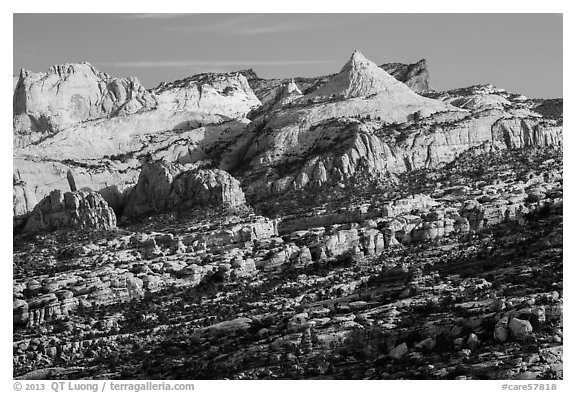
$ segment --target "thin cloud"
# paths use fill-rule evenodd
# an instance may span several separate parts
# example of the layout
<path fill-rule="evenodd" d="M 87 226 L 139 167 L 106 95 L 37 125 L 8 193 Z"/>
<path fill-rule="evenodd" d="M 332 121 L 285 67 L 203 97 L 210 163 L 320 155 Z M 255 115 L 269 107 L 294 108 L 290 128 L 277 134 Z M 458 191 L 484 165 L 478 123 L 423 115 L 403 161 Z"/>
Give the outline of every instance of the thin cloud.
<path fill-rule="evenodd" d="M 325 29 L 342 28 L 351 22 L 344 18 L 337 15 L 333 16 L 327 20 L 314 18 L 314 15 L 307 15 L 291 16 L 286 19 L 282 15 L 276 14 L 247 14 L 238 16 L 216 23 L 208 23 L 204 19 L 192 25 L 170 26 L 166 27 L 165 30 L 183 33 L 214 33 L 224 35 L 256 35 L 307 32 Z M 363 20 L 366 16 L 359 15 L 354 18 Z"/>
<path fill-rule="evenodd" d="M 191 14 L 173 13 L 144 13 L 136 14 L 128 13 L 126 14 L 114 14 L 111 16 L 119 17 L 125 19 L 143 20 L 164 19 L 169 19 L 185 17 Z"/>
<path fill-rule="evenodd" d="M 137 61 L 115 62 L 101 62 L 97 64 L 103 66 L 127 68 L 172 68 L 195 67 L 212 67 L 216 68 L 221 67 L 239 66 L 246 67 L 269 66 L 305 65 L 320 64 L 330 64 L 335 62 L 328 60 L 269 60 L 256 61 L 238 60 L 217 60 L 213 61 L 207 60 L 180 60 L 166 61 L 163 60 L 159 61 Z"/>
<path fill-rule="evenodd" d="M 165 30 L 183 33 L 197 33 L 201 32 L 214 33 L 221 33 L 225 34 L 230 33 L 234 34 L 236 32 L 255 22 L 263 16 L 256 14 L 248 14 L 246 15 L 240 15 L 220 22 L 208 24 L 204 21 L 200 21 L 192 25 L 172 26 L 166 27 Z"/>
<path fill-rule="evenodd" d="M 261 26 L 247 26 L 233 32 L 234 34 L 245 35 L 258 35 L 267 34 L 290 33 L 305 31 L 309 31 L 321 29 L 327 27 L 334 27 L 330 25 L 323 26 L 304 21 L 302 20 L 294 19 L 278 23 Z"/>

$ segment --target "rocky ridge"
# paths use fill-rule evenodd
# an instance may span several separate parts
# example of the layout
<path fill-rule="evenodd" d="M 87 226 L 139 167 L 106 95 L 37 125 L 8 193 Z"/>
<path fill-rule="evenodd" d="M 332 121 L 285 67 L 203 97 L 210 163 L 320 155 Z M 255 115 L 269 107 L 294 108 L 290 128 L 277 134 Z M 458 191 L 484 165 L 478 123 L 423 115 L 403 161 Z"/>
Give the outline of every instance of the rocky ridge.
<path fill-rule="evenodd" d="M 246 77 L 251 87 L 264 106 L 277 98 L 278 92 L 277 87 L 290 83 L 292 79 L 302 92 L 307 93 L 311 92 L 317 89 L 329 79 L 332 75 L 308 78 L 301 77 L 286 79 L 265 79 L 261 78 L 251 69 L 238 71 Z M 429 74 L 427 68 L 426 60 L 422 59 L 413 64 L 391 63 L 383 64 L 378 66 L 398 80 L 406 85 L 418 93 L 429 90 Z"/>
<path fill-rule="evenodd" d="M 530 108 L 537 107 L 507 92 L 484 88 L 447 92 L 444 96 L 431 92 L 426 95 L 445 101 L 448 105 L 420 97 L 356 52 L 340 74 L 328 77 L 320 88 L 300 97 L 297 79 L 277 88 L 272 106 L 262 105 L 260 115 L 250 115 L 252 121 L 242 117 L 259 104 L 243 74 L 204 74 L 160 86 L 150 92 L 158 103 L 156 109 L 108 119 L 96 119 L 77 124 L 15 152 L 14 212 L 19 215 L 30 211 L 38 200 L 55 188 L 65 189 L 64 174 L 71 169 L 82 185 L 101 192 L 111 206 L 118 210 L 124 205 L 127 189 L 136 183 L 143 156 L 179 163 L 208 162 L 237 176 L 245 190 L 262 189 L 260 197 L 287 189 L 300 188 L 317 168 L 321 179 L 339 182 L 353 176 L 372 173 L 373 165 L 366 166 L 367 170 L 345 169 L 347 160 L 356 161 L 366 153 L 368 162 L 378 163 L 376 174 L 385 176 L 426 166 L 442 165 L 468 149 L 488 145 L 499 148 L 503 144 L 511 148 L 538 144 L 561 144 L 561 126 L 556 119 L 544 119 Z M 358 119 L 362 124 L 362 134 L 367 136 L 369 145 L 379 145 L 386 153 L 373 155 L 365 141 L 351 142 L 354 147 L 346 155 L 325 159 L 322 155 L 327 144 L 321 138 L 330 128 L 345 141 L 357 138 L 345 118 Z M 341 89 L 368 96 L 321 99 L 324 89 Z M 250 167 L 248 173 L 235 170 Z M 388 84 L 396 93 L 385 91 Z M 391 95 L 399 94 L 391 105 Z M 232 121 L 229 116 L 241 116 Z M 392 118 L 400 123 L 389 123 Z M 295 169 L 288 174 L 286 168 Z"/>

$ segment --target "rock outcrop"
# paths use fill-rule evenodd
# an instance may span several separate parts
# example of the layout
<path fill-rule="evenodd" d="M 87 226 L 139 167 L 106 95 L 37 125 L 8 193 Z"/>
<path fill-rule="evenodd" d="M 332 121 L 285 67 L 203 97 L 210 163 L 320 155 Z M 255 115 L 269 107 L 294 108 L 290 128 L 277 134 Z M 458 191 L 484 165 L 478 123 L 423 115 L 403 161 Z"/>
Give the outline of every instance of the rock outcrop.
<path fill-rule="evenodd" d="M 452 91 L 434 96 L 449 104 L 441 106 L 438 100 L 425 101 L 356 51 L 339 74 L 332 77 L 316 90 L 267 115 L 256 118 L 246 137 L 250 139 L 242 159 L 251 169 L 245 179 L 247 193 L 259 197 L 326 184 L 336 185 L 358 176 L 378 178 L 424 168 L 435 168 L 453 161 L 459 155 L 471 149 L 486 151 L 542 146 L 560 147 L 562 143 L 562 124 L 552 119 L 543 119 L 529 108 L 522 98 L 487 85 Z M 223 166 L 228 170 L 233 170 L 233 166 Z"/>
<path fill-rule="evenodd" d="M 278 95 L 274 102 L 274 104 L 271 109 L 272 110 L 280 108 L 288 104 L 301 97 L 302 97 L 303 93 L 295 83 L 294 79 L 291 79 L 287 84 L 283 85 L 279 89 Z"/>
<path fill-rule="evenodd" d="M 245 198 L 239 182 L 226 172 L 218 169 L 188 169 L 183 166 L 162 161 L 144 164 L 137 183 L 128 198 L 124 212 L 128 216 L 137 216 L 153 212 L 160 212 L 166 210 L 213 206 L 238 207 L 245 204 Z"/>
<path fill-rule="evenodd" d="M 212 74 L 163 85 L 155 90 L 159 93 L 145 91 L 134 78 L 122 79 L 112 78 L 86 64 L 73 64 L 66 67 L 54 67 L 48 75 L 23 72 L 14 95 L 14 179 L 14 215 L 18 216 L 31 211 L 38 200 L 55 188 L 68 189 L 65 173 L 72 169 L 79 187 L 87 187 L 100 192 L 114 209 L 121 209 L 126 188 L 136 183 L 140 167 L 139 156 L 153 155 L 157 158 L 183 163 L 207 159 L 216 155 L 245 129 L 250 121 L 242 116 L 259 103 L 242 75 Z M 20 126 L 22 116 L 45 118 L 58 125 L 43 129 Z M 65 105 L 74 93 L 77 101 L 92 104 L 85 112 L 73 111 Z M 144 103 L 135 113 L 129 111 L 131 99 Z"/>
<path fill-rule="evenodd" d="M 30 215 L 23 229 L 23 233 L 32 233 L 44 231 L 49 231 L 61 229 L 98 229 L 108 230 L 116 228 L 116 217 L 114 212 L 108 205 L 101 195 L 95 192 L 80 191 L 63 193 L 59 190 L 54 190 L 47 196 L 38 203 Z"/>
<path fill-rule="evenodd" d="M 248 112 L 261 104 L 250 87 L 245 77 L 241 73 L 218 74 L 200 74 L 181 80 L 162 84 L 152 90 L 158 100 L 159 108 L 174 111 L 185 111 L 227 116 L 231 118 L 244 117 Z"/>
<path fill-rule="evenodd" d="M 344 66 L 339 73 L 330 78 L 327 83 L 321 86 L 315 91 L 306 95 L 306 99 L 346 98 L 365 97 L 373 95 L 383 95 L 387 96 L 389 100 L 394 102 L 399 106 L 417 105 L 424 106 L 426 101 L 416 94 L 405 85 L 397 80 L 374 63 L 365 58 L 360 52 L 355 51 L 348 62 Z M 430 106 L 435 107 L 434 102 L 427 102 Z M 438 109 L 442 106 L 436 105 Z"/>
<path fill-rule="evenodd" d="M 156 107 L 156 99 L 139 82 L 136 78 L 114 78 L 105 73 L 99 71 L 88 63 L 75 63 L 54 66 L 46 73 L 36 73 L 22 69 L 14 91 L 13 102 L 14 124 L 16 132 L 21 133 L 40 132 L 30 135 L 29 141 L 33 141 L 40 135 L 45 132 L 51 133 L 80 122 L 105 117 L 130 114 L 143 110 L 149 110 Z"/>
<path fill-rule="evenodd" d="M 292 82 L 296 84 L 303 93 L 306 94 L 314 91 L 327 82 L 334 75 L 329 75 L 307 78 L 303 77 L 299 77 L 287 79 L 266 79 L 259 77 L 253 69 L 238 71 L 244 75 L 256 95 L 264 107 L 265 106 L 276 100 L 281 86 L 284 86 Z M 393 63 L 388 63 L 378 66 L 381 68 L 399 81 L 403 83 L 416 92 L 424 92 L 430 89 L 428 80 L 429 76 L 426 60 L 423 59 L 413 64 Z"/>
<path fill-rule="evenodd" d="M 333 127 L 338 118 L 374 119 L 381 123 L 397 122 L 402 123 L 414 117 L 415 112 L 422 119 L 436 113 L 442 116 L 461 118 L 465 116 L 465 112 L 436 100 L 427 99 L 418 95 L 357 52 L 355 52 L 339 74 L 332 77 L 318 89 L 293 101 L 292 104 L 274 112 L 262 119 L 262 123 L 253 126 L 252 133 L 247 133 L 245 138 L 253 138 L 252 142 L 246 143 L 247 149 L 243 158 L 254 169 L 289 165 L 292 161 L 304 161 L 310 159 L 309 154 L 326 144 L 321 137 L 323 128 Z M 348 138 L 347 130 L 335 130 L 330 140 L 337 140 L 338 150 L 342 147 L 339 142 Z M 361 153 L 358 158 L 370 161 L 375 159 Z M 342 120 L 341 128 L 347 129 L 349 122 Z M 404 160 L 395 158 L 389 162 Z"/>
<path fill-rule="evenodd" d="M 427 67 L 427 63 L 425 59 L 422 59 L 413 64 L 392 63 L 382 64 L 380 67 L 416 92 L 422 92 L 430 90 L 429 81 L 429 73 Z"/>

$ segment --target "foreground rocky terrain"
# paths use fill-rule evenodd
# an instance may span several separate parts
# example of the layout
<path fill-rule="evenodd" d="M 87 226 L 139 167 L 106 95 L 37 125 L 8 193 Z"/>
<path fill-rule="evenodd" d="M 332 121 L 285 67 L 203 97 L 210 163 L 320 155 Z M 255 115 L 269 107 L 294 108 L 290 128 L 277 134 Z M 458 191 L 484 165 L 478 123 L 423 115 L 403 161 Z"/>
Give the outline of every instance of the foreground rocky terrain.
<path fill-rule="evenodd" d="M 555 379 L 563 378 L 563 239 L 562 100 L 533 100 L 486 85 L 440 92 L 429 89 L 425 60 L 412 65 L 390 64 L 378 67 L 356 51 L 338 74 L 309 79 L 263 80 L 250 70 L 229 74 L 201 74 L 145 91 L 135 79 L 115 79 L 85 64 L 53 67 L 48 74 L 21 73 L 14 89 L 14 325 L 13 348 L 15 378 L 204 379 Z"/>

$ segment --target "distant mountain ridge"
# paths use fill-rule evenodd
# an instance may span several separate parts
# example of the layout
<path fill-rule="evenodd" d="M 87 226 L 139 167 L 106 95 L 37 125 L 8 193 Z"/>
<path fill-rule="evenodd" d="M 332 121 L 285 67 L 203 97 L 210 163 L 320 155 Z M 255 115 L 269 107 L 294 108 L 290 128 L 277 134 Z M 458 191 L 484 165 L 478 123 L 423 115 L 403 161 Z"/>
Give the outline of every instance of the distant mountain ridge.
<path fill-rule="evenodd" d="M 145 90 L 135 78 L 114 78 L 85 63 L 54 66 L 46 73 L 22 72 L 14 83 L 14 162 L 13 203 L 15 217 L 24 215 L 54 189 L 67 190 L 67 172 L 72 172 L 79 187 L 100 192 L 109 205 L 118 212 L 124 209 L 141 171 L 142 163 L 157 160 L 200 168 L 216 168 L 234 175 L 249 201 L 292 190 L 300 190 L 312 187 L 344 187 L 356 177 L 384 178 L 415 169 L 437 167 L 453 161 L 459 154 L 471 149 L 508 149 L 535 146 L 562 147 L 562 121 L 561 102 L 533 100 L 486 84 L 439 93 L 429 89 L 425 60 L 409 65 L 394 63 L 378 66 L 355 51 L 339 73 L 321 77 L 268 80 L 260 78 L 251 70 L 228 73 L 203 73 Z"/>

